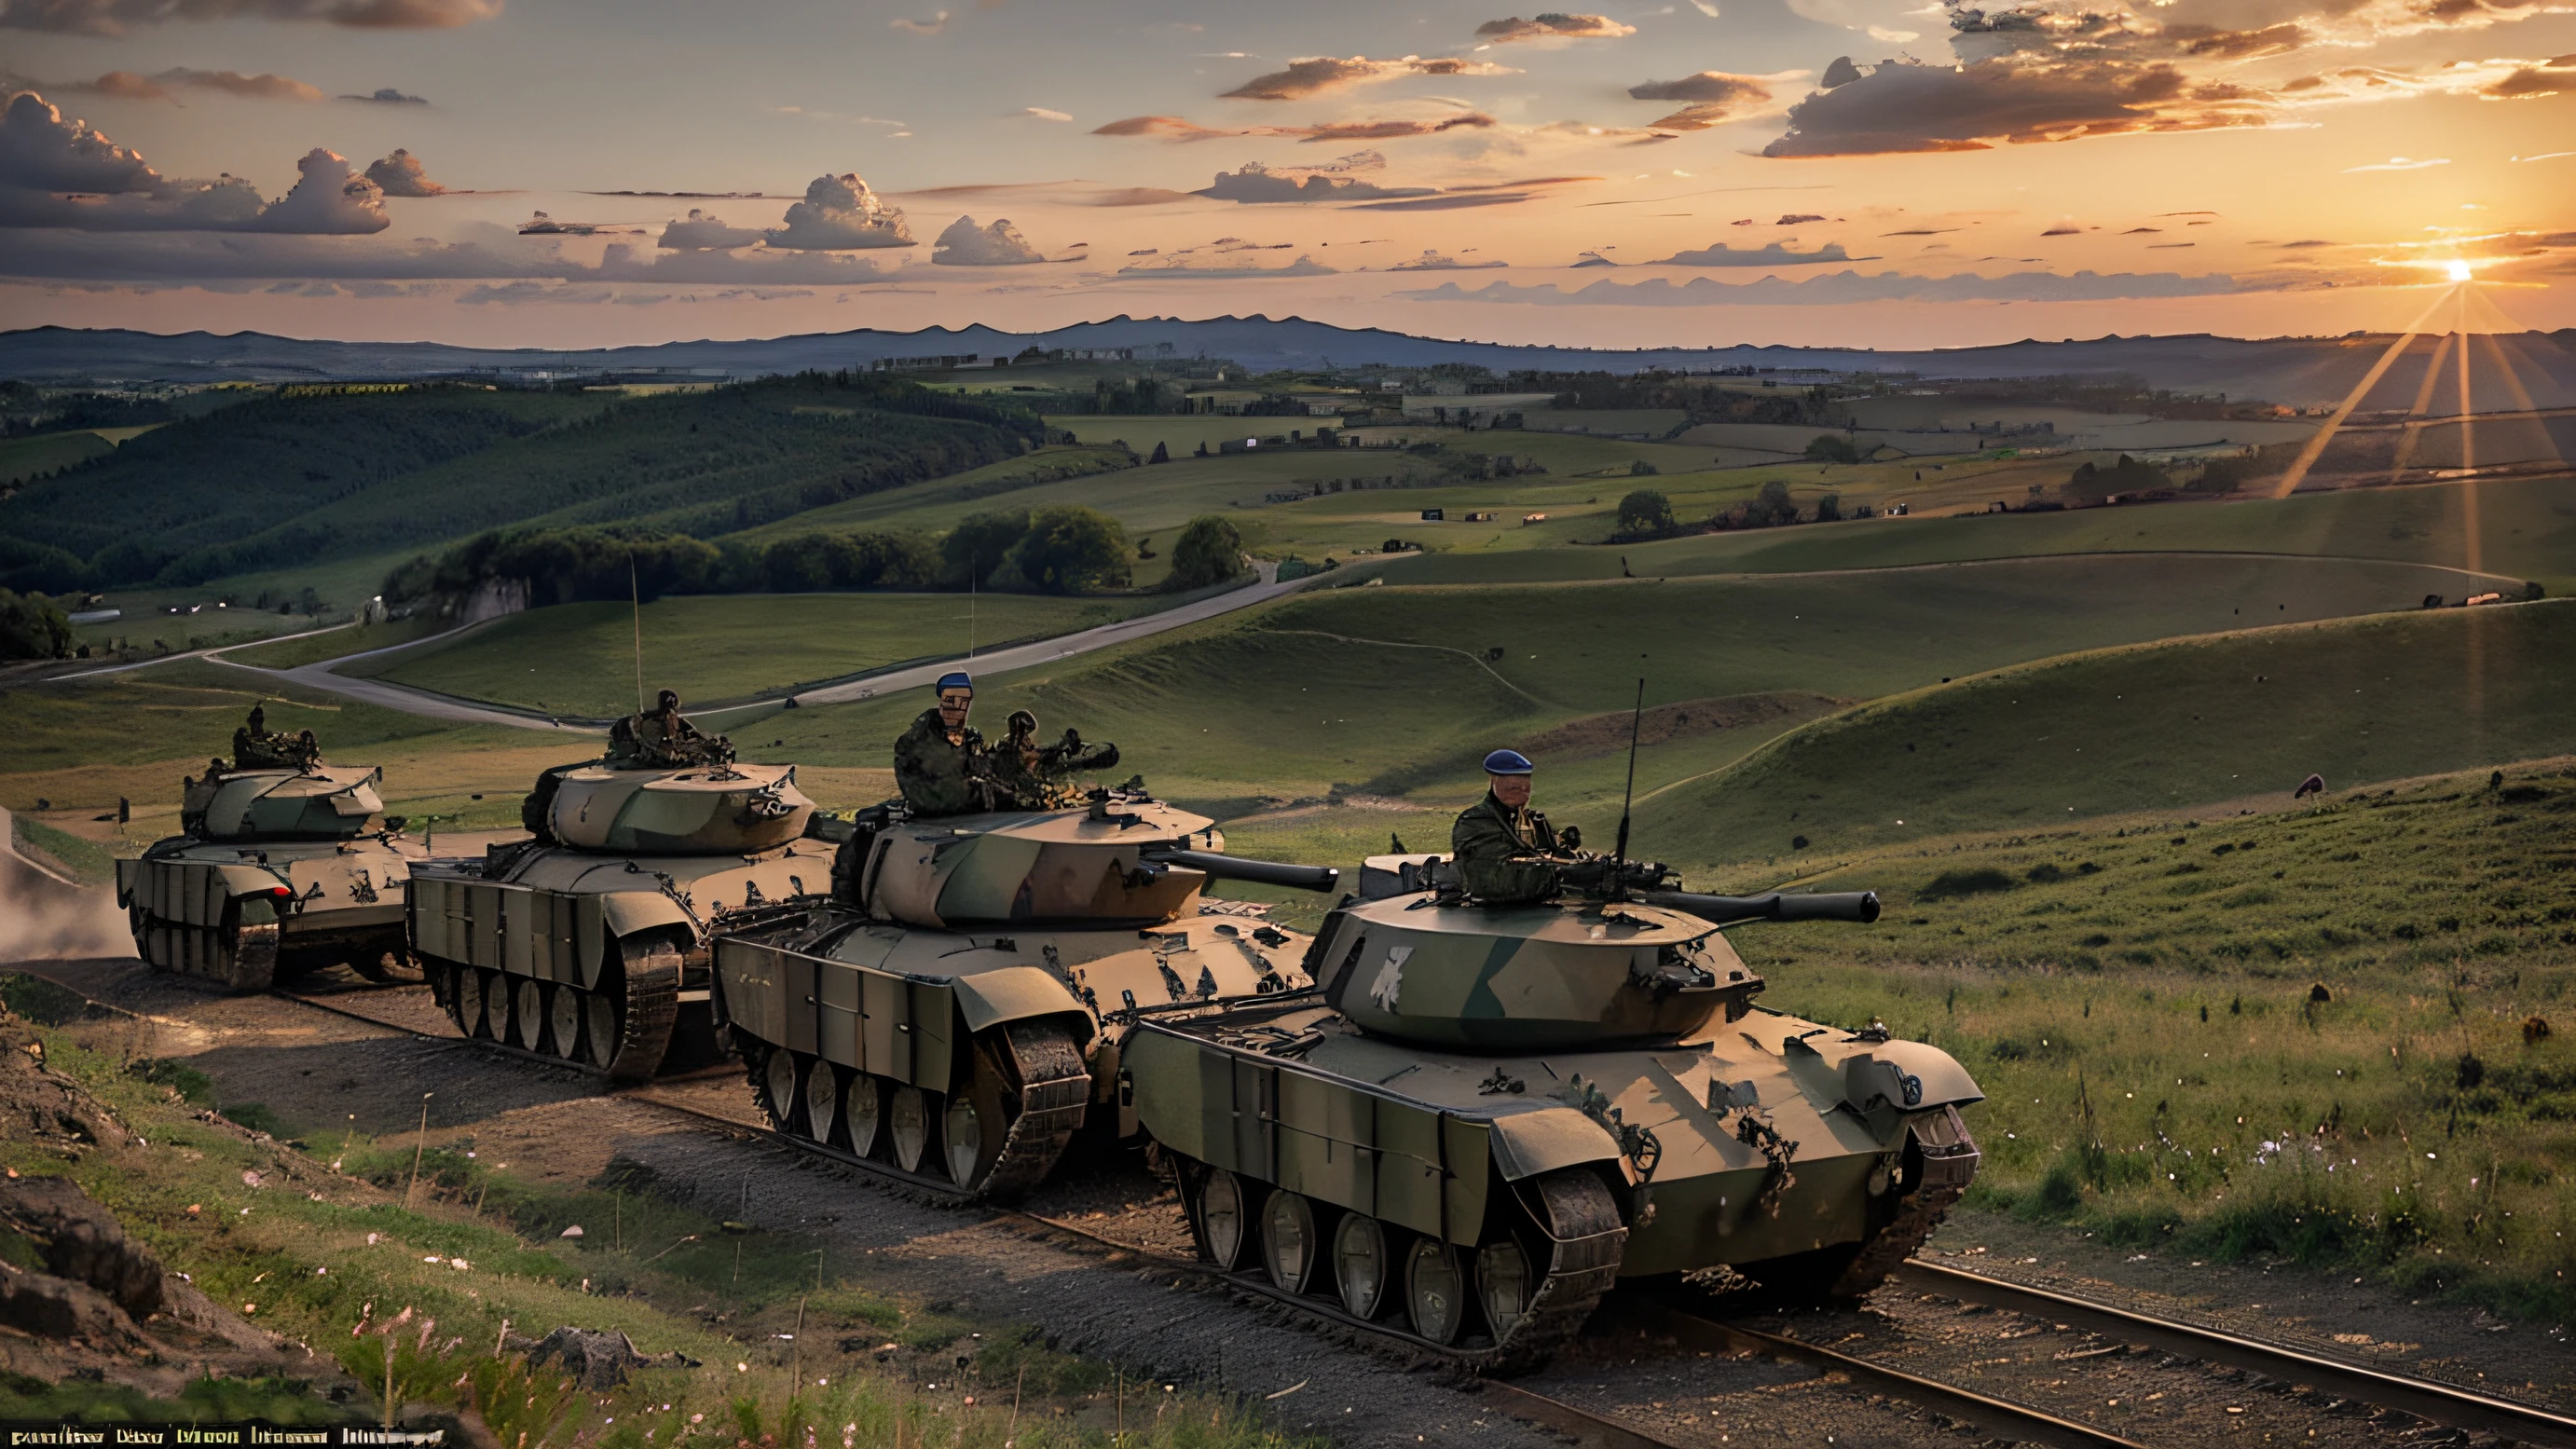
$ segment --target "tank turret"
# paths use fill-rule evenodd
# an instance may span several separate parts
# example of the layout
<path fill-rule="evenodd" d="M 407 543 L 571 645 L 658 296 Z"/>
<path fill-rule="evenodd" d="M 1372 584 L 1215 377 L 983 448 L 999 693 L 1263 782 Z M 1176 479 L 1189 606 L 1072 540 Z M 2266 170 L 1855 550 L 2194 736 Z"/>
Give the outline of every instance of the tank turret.
<path fill-rule="evenodd" d="M 1094 801 L 1087 808 L 906 820 L 870 829 L 854 844 L 849 899 L 877 920 L 936 929 L 976 922 L 1148 924 L 1195 913 L 1201 889 L 1213 878 L 1243 879 L 1323 891 L 1337 883 L 1337 870 L 1230 858 L 1212 821 L 1149 799 L 1110 797 Z"/>
<path fill-rule="evenodd" d="M 384 805 L 376 789 L 383 773 L 375 767 L 315 765 L 302 770 L 264 769 L 217 774 L 188 782 L 183 799 L 182 819 L 200 839 L 231 842 L 353 839 L 376 827 Z"/>
<path fill-rule="evenodd" d="M 539 782 L 545 830 L 536 833 L 570 848 L 601 853 L 664 855 L 743 855 L 776 849 L 802 836 L 815 807 L 795 786 L 795 766 L 729 764 L 680 769 L 622 769 L 593 764 L 549 774 Z"/>

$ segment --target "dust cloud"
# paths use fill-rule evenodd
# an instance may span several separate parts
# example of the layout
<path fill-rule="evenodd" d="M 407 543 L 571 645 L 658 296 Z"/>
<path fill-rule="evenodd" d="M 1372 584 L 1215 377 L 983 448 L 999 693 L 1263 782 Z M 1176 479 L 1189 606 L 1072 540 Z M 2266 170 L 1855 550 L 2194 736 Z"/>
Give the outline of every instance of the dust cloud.
<path fill-rule="evenodd" d="M 0 961 L 118 957 L 132 955 L 133 943 L 123 912 L 116 906 L 112 888 L 68 885 L 35 868 L 12 850 L 0 848 Z"/>

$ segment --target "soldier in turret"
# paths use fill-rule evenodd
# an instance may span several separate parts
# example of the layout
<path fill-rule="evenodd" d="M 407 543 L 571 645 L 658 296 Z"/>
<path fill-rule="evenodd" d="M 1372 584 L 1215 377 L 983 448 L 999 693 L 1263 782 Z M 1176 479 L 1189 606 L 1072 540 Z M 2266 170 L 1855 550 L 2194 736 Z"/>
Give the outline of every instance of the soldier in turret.
<path fill-rule="evenodd" d="M 1490 784 L 1487 796 L 1460 814 L 1452 828 L 1451 850 L 1460 880 L 1468 894 L 1491 904 L 1545 900 L 1556 892 L 1560 868 L 1576 863 L 1579 832 L 1571 827 L 1561 834 L 1552 828 L 1544 815 L 1529 808 L 1535 766 L 1516 750 L 1498 749 L 1483 760 Z"/>
<path fill-rule="evenodd" d="M 1010 714 L 1005 739 L 989 756 L 991 776 L 1006 794 L 1008 805 L 1025 810 L 1048 810 L 1080 804 L 1087 792 L 1072 778 L 1080 772 L 1113 768 L 1120 760 L 1115 744 L 1086 745 L 1077 731 L 1067 728 L 1059 742 L 1045 746 L 1037 743 L 1038 720 L 1032 712 L 1022 709 Z"/>
<path fill-rule="evenodd" d="M 925 816 L 955 815 L 991 810 L 1010 795 L 993 777 L 992 753 L 978 730 L 968 723 L 974 692 L 971 676 L 959 670 L 944 674 L 935 685 L 938 703 L 922 713 L 894 744 L 894 766 L 898 787 L 915 814 Z"/>
<path fill-rule="evenodd" d="M 232 742 L 235 769 L 308 769 L 321 763 L 321 752 L 313 732 L 308 729 L 294 735 L 266 732 L 264 706 L 254 703 L 243 726 L 236 729 Z"/>
<path fill-rule="evenodd" d="M 680 768 L 731 763 L 735 754 L 728 738 L 704 734 L 682 715 L 680 698 L 674 690 L 660 690 L 654 709 L 625 717 L 612 726 L 610 746 L 606 759 L 611 768 Z"/>

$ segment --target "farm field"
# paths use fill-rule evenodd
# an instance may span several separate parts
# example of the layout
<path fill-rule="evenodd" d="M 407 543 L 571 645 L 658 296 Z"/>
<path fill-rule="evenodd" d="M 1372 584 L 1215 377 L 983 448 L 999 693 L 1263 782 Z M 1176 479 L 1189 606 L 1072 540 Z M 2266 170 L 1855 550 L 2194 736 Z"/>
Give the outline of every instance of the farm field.
<path fill-rule="evenodd" d="M 115 444 L 92 430 L 69 430 L 0 440 L 0 485 L 14 484 L 112 452 Z"/>

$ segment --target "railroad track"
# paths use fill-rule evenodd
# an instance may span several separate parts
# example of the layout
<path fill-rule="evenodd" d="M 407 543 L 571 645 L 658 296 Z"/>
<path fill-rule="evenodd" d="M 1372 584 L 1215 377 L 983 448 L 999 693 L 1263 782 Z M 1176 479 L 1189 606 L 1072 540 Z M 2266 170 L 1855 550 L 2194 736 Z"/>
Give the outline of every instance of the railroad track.
<path fill-rule="evenodd" d="M 2505 1436 L 2528 1444 L 2576 1449 L 2576 1416 L 2279 1343 L 1912 1259 L 1896 1273 L 1893 1284 L 2087 1331 L 2113 1344 L 2136 1345 L 2326 1391 L 2449 1427 Z M 2101 1427 L 2060 1416 L 2042 1408 L 1906 1371 L 1871 1358 L 1709 1315 L 1683 1302 L 1652 1300 L 1623 1307 L 1636 1323 L 1684 1348 L 1730 1355 L 1756 1354 L 1800 1362 L 2005 1438 L 2072 1449 L 2161 1449 Z M 1514 1416 L 1549 1427 L 1593 1449 L 1687 1449 L 1683 1445 L 1577 1405 L 1500 1380 L 1486 1380 L 1479 1390 Z M 1228 1276 L 1210 1265 L 1021 1209 L 986 1207 L 1037 1232 L 1080 1240 L 1142 1266 L 1223 1287 Z M 605 1093 L 687 1117 L 739 1137 L 802 1147 L 768 1127 L 662 1097 L 649 1084 Z M 280 998 L 429 1041 L 479 1047 L 489 1044 L 429 1031 L 325 999 L 277 989 Z M 1418 1356 L 1416 1347 L 1389 1333 L 1380 1347 L 1400 1357 Z"/>

